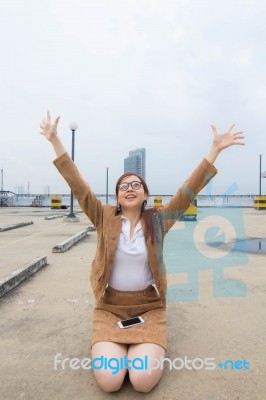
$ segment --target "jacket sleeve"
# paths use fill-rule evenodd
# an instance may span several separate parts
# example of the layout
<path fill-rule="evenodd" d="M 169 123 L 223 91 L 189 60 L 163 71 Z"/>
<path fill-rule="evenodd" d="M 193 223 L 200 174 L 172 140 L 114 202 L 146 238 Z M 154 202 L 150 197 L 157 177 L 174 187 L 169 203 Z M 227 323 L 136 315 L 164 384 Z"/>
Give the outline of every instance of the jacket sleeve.
<path fill-rule="evenodd" d="M 187 209 L 200 190 L 205 187 L 212 178 L 217 174 L 217 170 L 209 161 L 204 158 L 188 179 L 186 180 L 175 194 L 165 206 L 159 209 L 159 214 L 161 222 L 163 233 L 167 233 L 177 220 Z"/>
<path fill-rule="evenodd" d="M 53 161 L 54 164 L 60 173 L 64 178 L 68 184 L 82 209 L 89 218 L 96 228 L 98 227 L 101 222 L 102 218 L 103 206 L 100 200 L 96 196 L 86 181 L 82 177 L 78 169 L 68 154 L 69 153 L 64 153 L 63 155 Z"/>

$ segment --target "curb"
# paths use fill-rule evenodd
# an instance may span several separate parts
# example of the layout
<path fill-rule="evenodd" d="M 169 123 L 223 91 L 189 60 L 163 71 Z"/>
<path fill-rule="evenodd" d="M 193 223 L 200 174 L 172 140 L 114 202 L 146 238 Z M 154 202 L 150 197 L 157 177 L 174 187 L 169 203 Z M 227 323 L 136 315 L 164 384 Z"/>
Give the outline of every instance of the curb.
<path fill-rule="evenodd" d="M 41 256 L 34 259 L 30 262 L 24 265 L 23 267 L 16 270 L 11 273 L 1 280 L 0 281 L 0 298 L 6 294 L 24 281 L 30 277 L 45 266 L 47 265 L 47 256 Z"/>
<path fill-rule="evenodd" d="M 14 229 L 21 227 L 22 227 L 33 224 L 33 221 L 27 221 L 23 222 L 15 224 L 8 225 L 0 227 L 0 232 L 2 232 Z"/>
<path fill-rule="evenodd" d="M 43 219 L 47 220 L 51 220 L 59 218 L 61 218 L 65 215 L 55 215 L 51 216 L 47 216 Z"/>
<path fill-rule="evenodd" d="M 85 237 L 91 229 L 90 227 L 80 232 L 71 237 L 71 238 L 64 241 L 53 247 L 52 252 L 55 253 L 62 253 L 68 250 L 69 249 L 76 243 Z"/>

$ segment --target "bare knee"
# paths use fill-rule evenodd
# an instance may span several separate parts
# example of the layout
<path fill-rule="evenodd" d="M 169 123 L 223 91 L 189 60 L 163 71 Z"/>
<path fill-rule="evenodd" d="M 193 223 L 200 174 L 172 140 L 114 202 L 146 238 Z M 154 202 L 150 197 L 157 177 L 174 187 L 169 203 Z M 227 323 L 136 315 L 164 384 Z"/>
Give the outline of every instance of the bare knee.
<path fill-rule="evenodd" d="M 120 373 L 116 375 L 113 375 L 104 371 L 98 371 L 95 373 L 95 377 L 97 382 L 103 391 L 108 392 L 114 392 L 118 391 L 121 387 L 123 383 L 125 375 L 124 373 Z"/>
<path fill-rule="evenodd" d="M 160 379 L 161 375 L 159 377 L 157 372 L 157 374 L 147 374 L 147 372 L 132 370 L 131 370 L 129 374 L 130 380 L 134 389 L 139 392 L 147 393 L 149 392 L 156 386 Z"/>
<path fill-rule="evenodd" d="M 97 382 L 102 389 L 106 392 L 113 392 L 118 391 L 121 387 L 126 373 L 126 369 L 120 370 L 118 369 L 114 374 L 114 369 L 110 366 L 107 368 L 101 368 L 104 366 L 94 365 L 94 374 Z M 124 357 L 127 353 L 127 345 L 110 342 L 96 342 L 92 347 L 91 351 L 92 359 L 102 358 L 103 357 L 107 359 L 118 358 L 118 359 Z"/>
<path fill-rule="evenodd" d="M 141 343 L 143 344 L 130 345 L 129 350 L 129 358 L 132 360 L 136 358 L 140 358 L 143 359 L 146 355 L 149 359 L 150 370 L 145 370 L 131 369 L 129 372 L 129 377 L 132 384 L 135 390 L 140 392 L 147 393 L 151 391 L 156 385 L 159 381 L 163 372 L 162 368 L 158 369 L 158 361 L 160 358 L 165 356 L 165 349 L 159 345 L 151 343 Z"/>

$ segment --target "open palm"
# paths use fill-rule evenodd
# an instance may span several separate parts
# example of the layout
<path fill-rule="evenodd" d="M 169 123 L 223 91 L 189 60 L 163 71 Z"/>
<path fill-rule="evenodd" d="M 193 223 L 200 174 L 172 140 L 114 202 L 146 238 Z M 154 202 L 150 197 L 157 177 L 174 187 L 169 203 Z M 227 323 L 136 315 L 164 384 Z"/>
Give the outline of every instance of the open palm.
<path fill-rule="evenodd" d="M 232 124 L 226 132 L 219 134 L 217 128 L 213 125 L 212 124 L 212 128 L 214 136 L 213 141 L 213 145 L 220 151 L 232 145 L 242 145 L 246 144 L 240 139 L 244 139 L 243 132 L 243 131 L 232 132 L 236 124 Z"/>
<path fill-rule="evenodd" d="M 43 135 L 50 141 L 56 136 L 57 136 L 57 127 L 60 117 L 57 117 L 52 124 L 51 120 L 51 116 L 49 111 L 47 111 L 47 115 L 46 118 L 44 117 L 40 125 L 41 131 L 40 133 Z"/>

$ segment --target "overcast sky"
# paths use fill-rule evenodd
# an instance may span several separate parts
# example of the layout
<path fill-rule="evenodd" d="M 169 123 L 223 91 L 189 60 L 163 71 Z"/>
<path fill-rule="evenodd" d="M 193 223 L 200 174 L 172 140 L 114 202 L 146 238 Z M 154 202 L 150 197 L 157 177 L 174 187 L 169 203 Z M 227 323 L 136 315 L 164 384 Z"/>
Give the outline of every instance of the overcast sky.
<path fill-rule="evenodd" d="M 172 194 L 203 158 L 212 142 L 211 124 L 216 124 L 220 132 L 225 130 L 233 123 L 246 134 L 246 146 L 234 146 L 224 151 L 215 162 L 219 174 L 213 180 L 212 194 L 223 194 L 233 185 L 235 194 L 259 193 L 259 154 L 263 152 L 262 169 L 266 171 L 266 22 L 266 2 L 257 0 L 38 0 L 0 0 L 0 44 L 1 48 L 0 77 L 1 126 L 0 141 L 0 166 L 4 171 L 4 190 L 15 191 L 17 186 L 23 186 L 26 193 L 30 182 L 30 193 L 42 193 L 48 184 L 52 193 L 68 193 L 69 189 L 51 162 L 55 157 L 50 143 L 39 133 L 39 125 L 48 108 L 53 117 L 60 115 L 59 134 L 67 149 L 71 152 L 71 132 L 68 125 L 72 121 L 77 122 L 75 160 L 81 172 L 96 193 L 105 193 L 106 167 L 109 167 L 110 192 L 114 193 L 115 182 L 123 172 L 123 160 L 131 149 L 146 147 L 147 161 L 146 179 L 152 193 Z M 266 193 L 266 178 L 262 182 L 262 191 Z"/>

